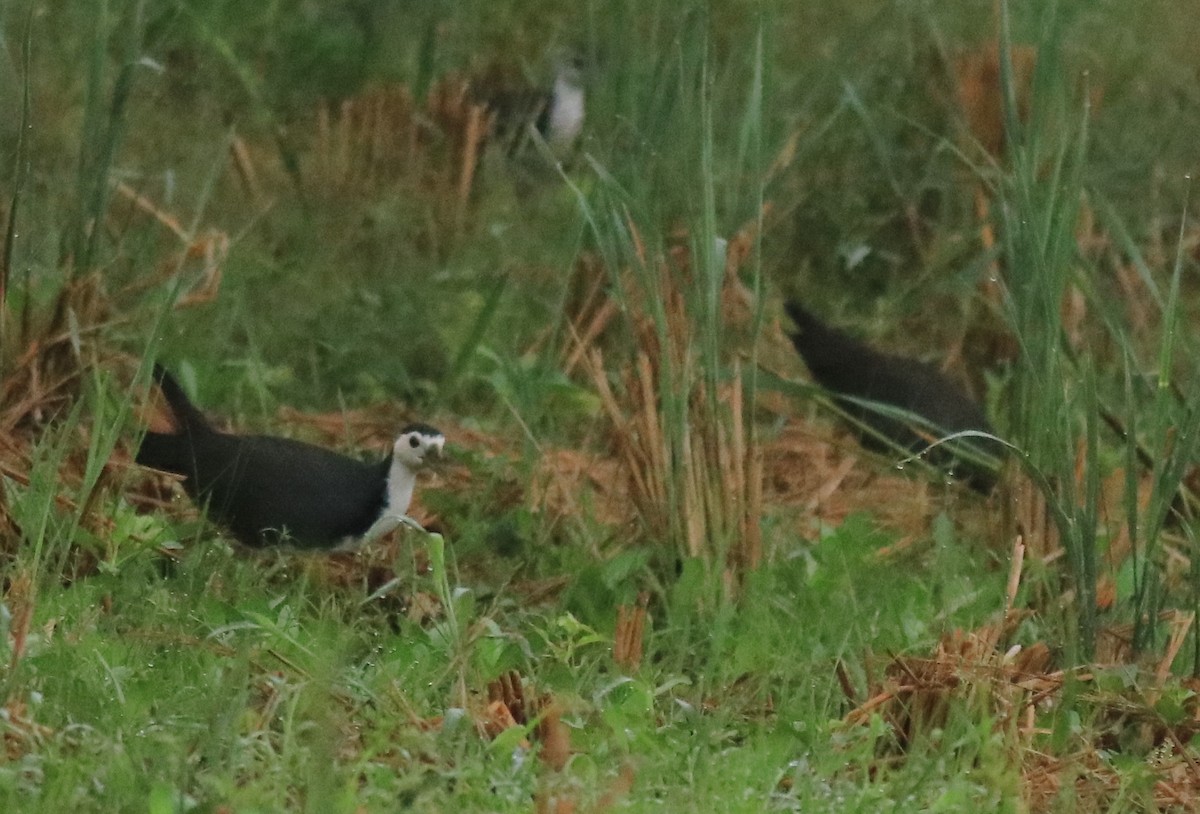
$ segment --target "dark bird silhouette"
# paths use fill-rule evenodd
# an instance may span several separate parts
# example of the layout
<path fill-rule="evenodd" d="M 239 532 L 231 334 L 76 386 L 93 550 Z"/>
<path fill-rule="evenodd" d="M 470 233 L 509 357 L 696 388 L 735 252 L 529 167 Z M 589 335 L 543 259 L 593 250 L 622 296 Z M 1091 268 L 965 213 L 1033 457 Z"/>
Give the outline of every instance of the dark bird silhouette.
<path fill-rule="evenodd" d="M 182 476 L 185 491 L 213 521 L 228 529 L 240 542 L 253 547 L 283 543 L 305 549 L 347 549 L 378 538 L 403 522 L 415 487 L 416 473 L 430 457 L 441 457 L 444 434 L 426 424 L 411 424 L 403 428 L 389 456 L 376 463 L 368 463 L 317 446 L 291 439 L 262 435 L 237 435 L 217 431 L 187 397 L 176 380 L 158 364 L 153 371 L 172 414 L 177 433 L 146 432 L 135 459 L 138 464 Z"/>
<path fill-rule="evenodd" d="M 886 452 L 890 443 L 918 454 L 939 438 L 963 431 L 994 433 L 982 409 L 955 382 L 931 365 L 912 359 L 881 352 L 826 324 L 794 300 L 784 306 L 798 330 L 789 337 L 817 382 L 831 393 L 839 407 L 872 432 L 859 432 L 860 441 L 869 448 Z M 964 438 L 933 448 L 928 459 L 940 467 L 958 470 L 974 488 L 987 492 L 995 482 L 995 471 L 978 458 L 1001 455 L 1000 445 L 978 438 Z M 896 415 L 895 409 L 913 414 L 921 420 Z M 864 402 L 886 405 L 882 410 Z"/>

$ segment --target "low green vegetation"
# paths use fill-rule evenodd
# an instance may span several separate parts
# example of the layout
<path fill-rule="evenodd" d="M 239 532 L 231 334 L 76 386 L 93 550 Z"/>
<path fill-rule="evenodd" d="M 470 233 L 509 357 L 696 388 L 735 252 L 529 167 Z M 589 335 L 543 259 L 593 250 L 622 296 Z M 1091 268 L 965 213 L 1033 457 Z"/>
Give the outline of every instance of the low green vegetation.
<path fill-rule="evenodd" d="M 1196 231 L 1188 200 L 1199 124 L 1195 21 L 1173 3 L 930 4 L 857 0 L 844 4 L 597 0 L 554 8 L 527 0 L 231 3 L 203 0 L 0 4 L 0 588 L 0 810 L 17 812 L 702 811 L 1185 811 L 1195 804 L 1200 557 L 1195 556 Z M 427 524 L 353 556 L 248 551 L 228 541 L 159 478 L 132 465 L 154 359 L 168 364 L 201 406 L 241 429 L 299 437 L 367 456 L 410 417 L 447 430 L 453 462 L 421 483 L 415 514 Z M 883 348 L 941 363 L 976 390 L 1012 453 L 996 493 L 983 498 L 902 456 L 864 453 L 842 429 L 779 330 L 784 296 Z M 580 58 L 589 106 L 582 140 L 563 156 L 531 136 L 516 149 L 489 135 L 484 102 L 502 86 L 546 88 L 567 58 Z"/>

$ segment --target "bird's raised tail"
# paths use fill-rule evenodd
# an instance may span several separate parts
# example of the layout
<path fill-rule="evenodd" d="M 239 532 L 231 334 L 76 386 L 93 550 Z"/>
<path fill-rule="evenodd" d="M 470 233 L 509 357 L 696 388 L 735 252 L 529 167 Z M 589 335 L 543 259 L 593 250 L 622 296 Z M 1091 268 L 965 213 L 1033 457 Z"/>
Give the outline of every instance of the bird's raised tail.
<path fill-rule="evenodd" d="M 200 410 L 192 404 L 175 378 L 164 368 L 156 363 L 153 369 L 153 377 L 160 387 L 171 412 L 175 432 L 167 433 L 147 431 L 134 459 L 139 465 L 184 475 L 193 464 L 192 440 L 198 436 L 212 432 L 212 428 Z"/>
<path fill-rule="evenodd" d="M 862 366 L 861 357 L 874 355 L 866 346 L 841 331 L 826 324 L 794 299 L 785 302 L 785 311 L 799 330 L 789 335 L 792 342 L 817 380 L 825 386 L 837 390 L 841 389 L 842 383 L 832 379 L 838 379 L 843 370 Z"/>
<path fill-rule="evenodd" d="M 202 432 L 211 429 L 208 421 L 200 410 L 193 405 L 178 382 L 162 365 L 155 363 L 153 370 L 153 378 L 160 388 L 170 408 L 174 423 L 179 431 Z"/>

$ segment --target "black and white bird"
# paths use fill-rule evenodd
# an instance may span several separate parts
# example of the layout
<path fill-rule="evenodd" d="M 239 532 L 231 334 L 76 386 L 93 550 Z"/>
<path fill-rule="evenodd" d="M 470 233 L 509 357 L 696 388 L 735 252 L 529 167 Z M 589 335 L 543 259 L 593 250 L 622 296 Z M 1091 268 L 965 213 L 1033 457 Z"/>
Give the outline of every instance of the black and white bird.
<path fill-rule="evenodd" d="M 563 156 L 571 150 L 581 134 L 586 114 L 586 94 L 582 83 L 581 64 L 577 59 L 559 64 L 553 85 L 536 122 L 536 128 L 556 155 Z"/>
<path fill-rule="evenodd" d="M 346 550 L 376 540 L 406 521 L 418 471 L 432 458 L 441 458 L 445 441 L 443 433 L 423 423 L 404 426 L 388 457 L 377 463 L 367 463 L 318 446 L 291 439 L 262 435 L 236 435 L 218 431 L 189 400 L 177 381 L 158 364 L 153 372 L 170 409 L 176 433 L 146 432 L 135 458 L 137 464 L 182 476 L 185 492 L 218 524 L 228 529 L 240 542 L 253 547 L 281 544 L 312 550 Z"/>
<path fill-rule="evenodd" d="M 789 337 L 817 382 L 832 394 L 835 401 L 850 417 L 873 432 L 860 432 L 860 441 L 869 448 L 885 451 L 889 443 L 919 454 L 939 438 L 966 431 L 995 435 L 983 410 L 956 383 L 933 366 L 913 359 L 881 352 L 828 325 L 795 301 L 786 302 L 785 309 L 798 330 Z M 953 448 L 937 446 L 930 454 L 930 460 L 937 465 L 957 469 L 975 489 L 989 491 L 995 480 L 994 468 L 984 465 L 980 457 L 999 456 L 1002 451 L 998 444 L 977 438 L 961 439 L 961 446 L 954 447 L 964 454 L 955 456 Z M 918 417 L 920 421 L 900 415 L 897 410 Z M 872 405 L 884 405 L 884 410 Z"/>
<path fill-rule="evenodd" d="M 566 59 L 557 64 L 553 82 L 549 88 L 514 87 L 499 76 L 486 79 L 475 89 L 479 99 L 495 116 L 495 134 L 511 155 L 520 154 L 528 144 L 531 130 L 535 130 L 556 157 L 563 158 L 570 154 L 582 132 L 586 116 L 586 91 L 583 83 L 582 62 L 577 59 Z"/>

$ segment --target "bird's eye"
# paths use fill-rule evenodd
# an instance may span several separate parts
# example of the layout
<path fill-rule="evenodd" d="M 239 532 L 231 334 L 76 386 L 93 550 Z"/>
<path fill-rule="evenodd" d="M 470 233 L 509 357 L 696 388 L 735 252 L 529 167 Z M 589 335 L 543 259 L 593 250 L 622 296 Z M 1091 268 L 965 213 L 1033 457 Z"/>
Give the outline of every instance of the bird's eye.
<path fill-rule="evenodd" d="M 417 437 L 411 436 L 409 440 L 410 447 L 414 449 L 418 447 L 420 443 Z"/>

